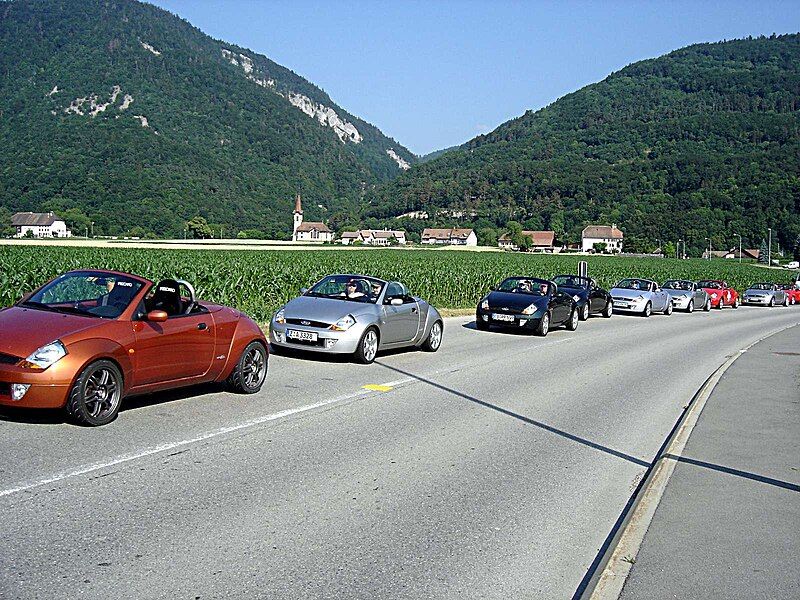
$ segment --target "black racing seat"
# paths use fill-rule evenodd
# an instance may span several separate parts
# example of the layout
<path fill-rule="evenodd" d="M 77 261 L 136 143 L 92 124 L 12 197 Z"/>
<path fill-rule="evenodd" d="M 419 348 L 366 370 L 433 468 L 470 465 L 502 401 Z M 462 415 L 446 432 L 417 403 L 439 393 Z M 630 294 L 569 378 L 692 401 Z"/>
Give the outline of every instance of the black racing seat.
<path fill-rule="evenodd" d="M 117 283 L 112 289 L 101 301 L 101 305 L 112 306 L 123 310 L 128 306 L 133 294 L 133 288 L 120 285 L 118 281 Z"/>
<path fill-rule="evenodd" d="M 178 282 L 172 279 L 166 279 L 158 283 L 151 301 L 152 310 L 162 310 L 166 312 L 168 316 L 174 316 L 182 314 L 182 302 Z"/>

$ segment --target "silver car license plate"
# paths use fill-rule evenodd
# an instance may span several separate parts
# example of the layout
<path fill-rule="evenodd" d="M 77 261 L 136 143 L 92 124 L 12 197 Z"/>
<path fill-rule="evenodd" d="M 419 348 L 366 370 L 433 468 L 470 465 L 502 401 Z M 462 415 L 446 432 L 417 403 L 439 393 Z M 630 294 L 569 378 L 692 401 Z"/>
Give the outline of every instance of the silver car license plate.
<path fill-rule="evenodd" d="M 613 304 L 614 307 L 622 308 L 626 308 L 628 307 L 628 303 L 619 301 L 614 301 Z"/>
<path fill-rule="evenodd" d="M 513 322 L 514 320 L 514 316 L 512 315 L 493 313 L 492 316 L 493 320 L 509 322 Z"/>
<path fill-rule="evenodd" d="M 314 342 L 318 340 L 318 335 L 316 332 L 302 331 L 287 329 L 286 334 L 287 338 L 289 338 L 306 341 L 314 341 Z"/>

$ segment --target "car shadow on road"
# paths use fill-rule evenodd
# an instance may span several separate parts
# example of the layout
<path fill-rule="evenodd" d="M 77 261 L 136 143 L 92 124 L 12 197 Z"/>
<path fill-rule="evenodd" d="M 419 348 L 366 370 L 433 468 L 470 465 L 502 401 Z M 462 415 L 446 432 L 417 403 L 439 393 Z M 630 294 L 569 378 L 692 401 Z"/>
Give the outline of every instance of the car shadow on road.
<path fill-rule="evenodd" d="M 355 362 L 352 354 L 321 353 L 308 350 L 289 348 L 283 348 L 275 353 L 274 346 L 270 345 L 270 354 L 294 360 L 300 360 L 327 363 L 340 364 L 351 364 L 355 366 L 360 366 Z M 420 351 L 419 347 L 411 346 L 406 347 L 379 351 L 377 357 L 385 357 Z"/>
<path fill-rule="evenodd" d="M 139 395 L 123 399 L 120 409 L 120 413 L 145 407 L 155 406 L 179 400 L 225 391 L 224 385 L 220 383 L 207 383 L 147 394 Z M 3 406 L 0 410 L 0 421 L 39 425 L 56 425 L 71 424 L 63 410 L 55 409 L 31 409 Z"/>
<path fill-rule="evenodd" d="M 461 327 L 472 330 L 490 334 L 510 336 L 531 337 L 535 337 L 534 329 L 522 328 L 504 328 L 493 326 L 489 329 L 483 330 L 478 330 L 475 320 L 470 321 L 470 322 L 462 324 Z M 566 328 L 562 326 L 555 326 L 549 331 L 556 331 L 560 329 L 566 330 Z"/>
<path fill-rule="evenodd" d="M 591 448 L 646 468 L 650 466 L 650 462 L 589 440 L 568 432 L 493 404 L 405 370 L 392 366 L 376 360 L 375 362 L 385 368 L 412 378 L 416 380 L 456 396 L 541 429 Z"/>

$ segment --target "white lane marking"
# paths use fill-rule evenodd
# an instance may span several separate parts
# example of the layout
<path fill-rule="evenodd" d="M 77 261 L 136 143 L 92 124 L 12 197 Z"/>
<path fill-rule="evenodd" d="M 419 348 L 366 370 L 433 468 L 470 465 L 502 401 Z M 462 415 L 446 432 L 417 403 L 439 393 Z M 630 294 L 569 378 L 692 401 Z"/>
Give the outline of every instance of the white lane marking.
<path fill-rule="evenodd" d="M 217 437 L 257 426 L 261 424 L 273 421 L 352 399 L 376 394 L 376 392 L 361 389 L 356 392 L 341 396 L 259 417 L 234 425 L 221 428 L 190 438 L 179 441 L 154 446 L 138 452 L 119 456 L 103 462 L 78 467 L 72 470 L 59 472 L 51 476 L 5 489 L 0 490 L 0 498 L 74 477 L 90 473 L 157 454 Z M 412 378 L 396 381 L 395 384 L 414 382 Z"/>

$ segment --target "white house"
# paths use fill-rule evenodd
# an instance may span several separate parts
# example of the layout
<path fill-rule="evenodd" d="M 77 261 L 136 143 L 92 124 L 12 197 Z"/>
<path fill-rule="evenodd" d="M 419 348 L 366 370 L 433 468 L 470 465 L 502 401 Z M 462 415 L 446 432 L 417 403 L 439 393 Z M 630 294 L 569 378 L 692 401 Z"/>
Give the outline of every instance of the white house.
<path fill-rule="evenodd" d="M 356 242 L 360 242 L 365 245 L 382 246 L 386 246 L 391 245 L 394 239 L 399 245 L 405 245 L 407 241 L 405 231 L 401 230 L 391 230 L 385 229 L 383 230 L 369 230 L 347 231 L 343 232 L 341 236 L 341 243 L 344 245 L 349 245 Z"/>
<path fill-rule="evenodd" d="M 584 228 L 582 232 L 582 252 L 589 252 L 594 250 L 594 244 L 598 243 L 602 243 L 606 244 L 606 252 L 613 253 L 618 253 L 622 251 L 623 239 L 623 232 L 616 227 L 616 223 L 611 226 L 601 225 L 590 225 Z"/>
<path fill-rule="evenodd" d="M 456 245 L 477 246 L 477 237 L 473 229 L 461 228 L 440 229 L 434 228 L 424 228 L 421 238 L 421 244 L 442 245 Z"/>
<path fill-rule="evenodd" d="M 298 193 L 296 197 L 296 202 L 295 209 L 293 213 L 293 230 L 292 241 L 317 242 L 329 242 L 333 241 L 334 233 L 322 222 L 304 222 L 300 194 Z"/>
<path fill-rule="evenodd" d="M 71 237 L 72 233 L 67 227 L 65 221 L 52 212 L 44 213 L 20 212 L 14 214 L 11 219 L 11 223 L 16 229 L 16 233 L 14 237 L 25 237 L 28 232 L 31 232 L 33 236 L 38 238 L 51 237 Z"/>

